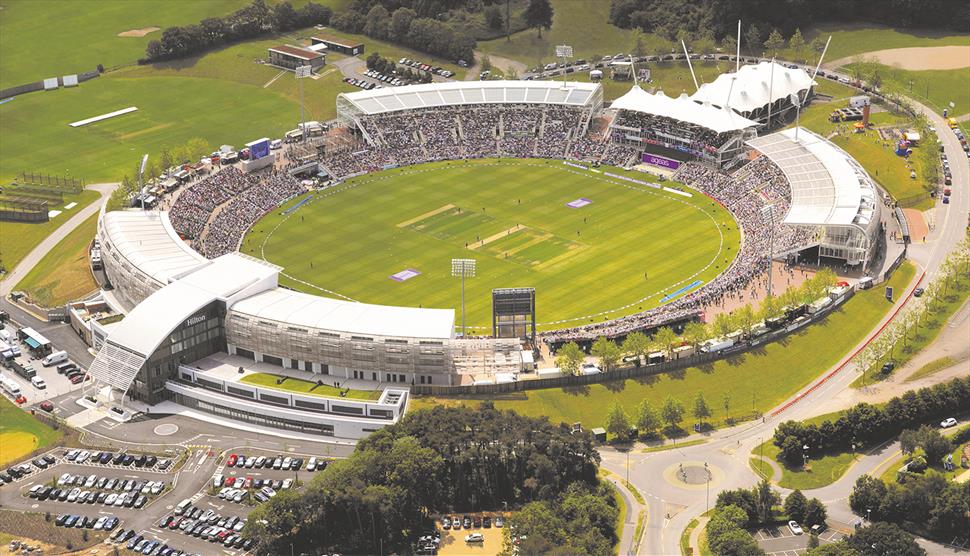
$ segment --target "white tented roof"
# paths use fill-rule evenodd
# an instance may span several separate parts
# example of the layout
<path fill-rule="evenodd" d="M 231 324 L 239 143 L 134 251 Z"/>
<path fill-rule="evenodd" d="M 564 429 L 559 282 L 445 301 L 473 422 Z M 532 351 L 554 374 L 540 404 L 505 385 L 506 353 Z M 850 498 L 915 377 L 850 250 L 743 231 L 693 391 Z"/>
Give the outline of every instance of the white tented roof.
<path fill-rule="evenodd" d="M 293 326 L 337 332 L 343 332 L 355 335 L 422 338 L 447 340 L 451 338 L 454 325 L 454 311 L 450 309 L 431 309 L 376 305 L 338 300 L 277 288 L 242 300 L 231 306 L 230 312 L 258 319 L 278 322 Z"/>
<path fill-rule="evenodd" d="M 189 247 L 178 235 L 172 227 L 166 212 L 159 212 L 136 210 L 106 212 L 103 216 L 103 227 L 113 248 L 133 266 L 164 285 L 176 277 L 201 265 L 207 263 L 207 259 Z"/>
<path fill-rule="evenodd" d="M 707 128 L 719 133 L 741 130 L 759 125 L 758 123 L 743 117 L 730 110 L 719 108 L 709 105 L 695 103 L 685 94 L 675 98 L 671 98 L 660 92 L 653 94 L 647 92 L 638 86 L 634 86 L 630 91 L 612 103 L 611 108 L 620 109 L 667 117 Z"/>
<path fill-rule="evenodd" d="M 690 98 L 696 102 L 707 103 L 719 107 L 728 106 L 740 113 L 750 112 L 768 104 L 810 88 L 814 83 L 810 75 L 802 69 L 792 69 L 776 63 L 767 61 L 751 65 L 742 66 L 738 72 L 719 75 L 713 82 L 703 84 Z"/>
<path fill-rule="evenodd" d="M 784 223 L 796 225 L 851 225 L 862 206 L 870 204 L 874 193 L 870 187 L 864 187 L 865 177 L 859 174 L 846 153 L 825 139 L 805 129 L 798 129 L 798 140 L 795 142 L 795 129 L 791 128 L 748 141 L 749 145 L 765 155 L 782 170 L 790 184 L 792 195 L 791 205 Z"/>
<path fill-rule="evenodd" d="M 364 114 L 370 115 L 412 109 L 470 104 L 526 103 L 585 106 L 595 101 L 600 84 L 576 82 L 540 81 L 455 81 L 383 88 L 349 93 L 338 94 L 338 105 L 345 101 Z"/>

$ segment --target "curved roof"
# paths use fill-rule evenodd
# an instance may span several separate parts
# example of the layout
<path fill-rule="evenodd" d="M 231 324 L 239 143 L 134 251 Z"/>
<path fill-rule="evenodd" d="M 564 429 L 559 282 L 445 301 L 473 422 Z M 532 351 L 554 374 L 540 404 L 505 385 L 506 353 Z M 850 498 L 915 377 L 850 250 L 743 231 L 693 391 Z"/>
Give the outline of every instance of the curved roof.
<path fill-rule="evenodd" d="M 638 86 L 633 86 L 630 91 L 612 103 L 611 108 L 633 111 L 671 118 L 707 128 L 719 133 L 741 130 L 759 125 L 758 123 L 743 117 L 728 109 L 719 108 L 706 104 L 696 104 L 685 93 L 676 98 L 667 97 L 662 91 L 655 94 L 649 93 Z"/>
<path fill-rule="evenodd" d="M 422 108 L 478 104 L 553 104 L 575 106 L 584 106 L 592 104 L 602 97 L 600 84 L 577 82 L 509 80 L 485 81 L 455 81 L 373 89 L 373 90 L 339 94 L 337 100 L 338 107 L 349 105 L 359 112 L 369 115 Z"/>
<path fill-rule="evenodd" d="M 742 66 L 738 72 L 719 75 L 713 82 L 702 84 L 690 98 L 697 103 L 709 103 L 717 107 L 729 106 L 740 113 L 750 112 L 783 98 L 810 88 L 814 83 L 810 75 L 802 69 L 791 69 L 777 63 L 768 61 Z"/>
<path fill-rule="evenodd" d="M 167 212 L 159 212 L 136 210 L 106 212 L 102 217 L 102 229 L 111 245 L 118 254 L 143 273 L 162 284 L 166 284 L 177 277 L 208 262 L 203 256 L 195 251 L 180 239 L 170 223 Z"/>
<path fill-rule="evenodd" d="M 358 335 L 392 337 L 411 337 L 446 340 L 451 338 L 454 325 L 454 311 L 450 309 L 433 309 L 377 305 L 339 300 L 307 294 L 280 288 L 274 288 L 237 302 L 230 307 L 230 313 L 250 316 L 262 320 L 268 320 L 305 328 Z"/>
<path fill-rule="evenodd" d="M 876 209 L 876 194 L 870 178 L 860 166 L 853 161 L 849 155 L 832 143 L 805 129 L 799 129 L 795 140 L 795 129 L 791 128 L 748 141 L 749 145 L 765 155 L 782 170 L 790 184 L 792 195 L 790 207 L 784 223 L 796 225 L 844 225 L 857 224 L 865 228 L 869 225 Z"/>

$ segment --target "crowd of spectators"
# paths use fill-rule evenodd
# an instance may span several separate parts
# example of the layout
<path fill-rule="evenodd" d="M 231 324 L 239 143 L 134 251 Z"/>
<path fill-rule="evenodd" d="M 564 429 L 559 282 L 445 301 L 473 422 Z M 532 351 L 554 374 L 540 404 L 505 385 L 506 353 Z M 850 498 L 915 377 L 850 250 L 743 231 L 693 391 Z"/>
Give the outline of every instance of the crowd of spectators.
<path fill-rule="evenodd" d="M 193 246 L 203 255 L 211 259 L 237 250 L 244 234 L 258 219 L 281 204 L 304 190 L 301 183 L 287 173 L 270 169 L 246 174 L 234 167 L 227 167 L 185 189 L 180 195 L 169 211 L 169 218 L 176 232 L 184 238 L 194 240 Z"/>

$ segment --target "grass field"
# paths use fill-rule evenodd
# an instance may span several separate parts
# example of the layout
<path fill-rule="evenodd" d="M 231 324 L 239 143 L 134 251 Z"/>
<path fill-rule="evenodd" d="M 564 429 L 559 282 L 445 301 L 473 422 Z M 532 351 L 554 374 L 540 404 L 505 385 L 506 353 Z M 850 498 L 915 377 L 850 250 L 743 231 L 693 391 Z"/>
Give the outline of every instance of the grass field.
<path fill-rule="evenodd" d="M 537 320 L 548 329 L 565 320 L 572 325 L 629 314 L 658 305 L 661 296 L 695 280 L 709 281 L 725 269 L 739 246 L 738 230 L 730 214 L 703 195 L 687 198 L 571 169 L 557 161 L 489 161 L 473 163 L 440 163 L 391 171 L 350 181 L 335 195 L 322 194 L 287 219 L 276 212 L 259 221 L 245 239 L 243 251 L 283 266 L 288 275 L 362 302 L 460 309 L 460 281 L 450 276 L 450 258 L 476 258 L 478 275 L 466 281 L 467 322 L 471 326 L 490 326 L 490 290 L 497 287 L 530 286 L 537 289 Z M 406 269 L 416 269 L 422 274 L 401 283 L 388 277 Z M 585 196 L 593 203 L 578 210 L 565 204 Z M 284 284 L 313 292 L 306 286 L 289 279 Z M 639 179 L 648 179 L 646 174 L 634 173 Z"/>
<path fill-rule="evenodd" d="M 906 70 L 879 64 L 878 69 L 885 83 L 884 88 L 893 89 L 930 107 L 941 113 L 944 108 L 949 108 L 949 115 L 955 117 L 970 113 L 970 67 L 948 70 L 926 70 L 920 71 Z M 844 68 L 851 72 L 852 64 Z M 954 107 L 949 107 L 950 102 L 954 103 Z"/>
<path fill-rule="evenodd" d="M 88 264 L 88 248 L 96 232 L 98 213 L 90 217 L 63 239 L 17 284 L 16 289 L 26 292 L 30 301 L 45 307 L 53 307 L 62 305 L 69 301 L 77 299 L 95 290 L 97 286 Z"/>
<path fill-rule="evenodd" d="M 292 378 L 288 378 L 281 384 L 277 384 L 277 380 L 282 377 L 278 375 L 266 373 L 253 373 L 241 378 L 240 382 L 274 389 L 320 396 L 337 398 L 341 397 L 341 392 L 346 392 L 343 397 L 366 400 L 378 400 L 381 394 L 380 390 L 350 390 L 339 388 L 324 384 L 318 386 L 316 382 Z"/>
<path fill-rule="evenodd" d="M 838 480 L 848 469 L 856 459 L 856 454 L 850 453 L 827 454 L 819 458 L 810 455 L 808 470 L 802 469 L 790 469 L 777 459 L 780 449 L 774 445 L 772 440 L 768 440 L 761 446 L 757 447 L 752 451 L 752 455 L 762 455 L 775 461 L 782 470 L 782 477 L 778 483 L 782 488 L 808 490 L 826 486 Z M 770 467 L 756 458 L 752 457 L 749 462 L 757 473 L 770 478 L 772 472 Z"/>
<path fill-rule="evenodd" d="M 715 418 L 723 419 L 722 402 L 725 395 L 730 396 L 731 415 L 755 411 L 767 412 L 830 368 L 866 335 L 893 306 L 885 299 L 882 288 L 873 288 L 859 293 L 823 321 L 758 351 L 720 361 L 708 366 L 634 380 L 615 381 L 576 388 L 556 388 L 527 391 L 493 398 L 496 407 L 534 416 L 548 416 L 552 422 L 580 422 L 586 427 L 604 426 L 608 409 L 614 401 L 619 402 L 628 414 L 634 414 L 636 405 L 645 399 L 658 408 L 667 396 L 671 396 L 688 406 L 698 391 L 702 392 L 715 411 Z M 412 409 L 440 405 L 477 404 L 477 400 L 466 398 L 415 397 L 410 404 Z M 887 284 L 902 292 L 913 279 L 916 268 L 905 262 Z"/>
<path fill-rule="evenodd" d="M 19 223 L 0 221 L 0 262 L 8 271 L 12 269 L 33 249 L 57 228 L 68 220 L 76 213 L 99 198 L 99 194 L 95 191 L 84 191 L 76 195 L 64 195 L 64 204 L 51 209 L 63 211 L 59 215 L 44 223 Z M 76 203 L 71 209 L 64 209 L 65 205 Z M 3 140 L 0 144 L 8 142 Z"/>
<path fill-rule="evenodd" d="M 0 396 L 0 467 L 6 468 L 10 463 L 17 461 L 36 450 L 53 444 L 61 438 L 62 433 L 47 426 L 16 406 L 4 396 Z"/>
<path fill-rule="evenodd" d="M 958 361 L 948 356 L 945 356 L 934 360 L 924 365 L 905 379 L 904 382 L 912 382 L 932 375 L 957 363 Z"/>

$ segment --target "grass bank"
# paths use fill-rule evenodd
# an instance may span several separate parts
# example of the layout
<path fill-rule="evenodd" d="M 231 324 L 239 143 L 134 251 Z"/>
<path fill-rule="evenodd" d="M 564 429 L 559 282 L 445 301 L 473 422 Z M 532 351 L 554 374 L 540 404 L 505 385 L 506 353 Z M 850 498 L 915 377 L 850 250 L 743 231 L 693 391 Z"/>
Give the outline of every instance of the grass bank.
<path fill-rule="evenodd" d="M 808 490 L 826 486 L 835 482 L 844 474 L 855 460 L 858 455 L 853 453 L 827 454 L 820 457 L 814 457 L 810 454 L 807 467 L 794 469 L 788 467 L 778 459 L 779 448 L 770 439 L 752 451 L 752 455 L 760 455 L 775 461 L 782 470 L 782 476 L 778 483 L 782 488 Z M 772 477 L 772 470 L 768 464 L 753 457 L 748 461 L 757 474 L 768 478 Z"/>
<path fill-rule="evenodd" d="M 776 406 L 833 366 L 870 331 L 893 306 L 885 298 L 881 287 L 860 292 L 821 322 L 761 349 L 704 366 L 657 376 L 607 382 L 580 387 L 540 389 L 493 397 L 412 397 L 411 408 L 429 407 L 440 404 L 477 406 L 482 399 L 492 399 L 498 408 L 514 410 L 532 416 L 548 416 L 552 422 L 580 422 L 587 428 L 605 425 L 607 411 L 613 402 L 618 402 L 629 415 L 635 415 L 635 406 L 645 399 L 658 408 L 668 395 L 689 406 L 697 392 L 702 392 L 710 405 L 715 408 L 714 424 L 724 423 L 723 399 L 729 398 L 729 415 L 749 414 L 753 411 L 766 411 Z M 887 284 L 903 292 L 914 276 L 915 268 L 907 262 L 897 271 Z"/>
<path fill-rule="evenodd" d="M 0 467 L 6 468 L 10 464 L 19 460 L 36 450 L 52 445 L 61 439 L 63 432 L 49 427 L 12 403 L 5 396 L 0 396 Z"/>
<path fill-rule="evenodd" d="M 378 390 L 355 390 L 339 388 L 325 384 L 319 385 L 315 382 L 293 378 L 286 378 L 279 375 L 264 373 L 254 373 L 241 378 L 240 382 L 247 384 L 285 391 L 324 397 L 338 398 L 342 397 L 363 400 L 378 400 L 382 392 Z M 278 385 L 276 381 L 282 378 L 286 379 Z"/>
<path fill-rule="evenodd" d="M 53 307 L 62 305 L 69 301 L 77 299 L 98 288 L 89 265 L 88 248 L 96 232 L 98 215 L 96 212 L 58 243 L 17 285 L 16 289 L 26 292 L 31 302 L 46 307 Z"/>

